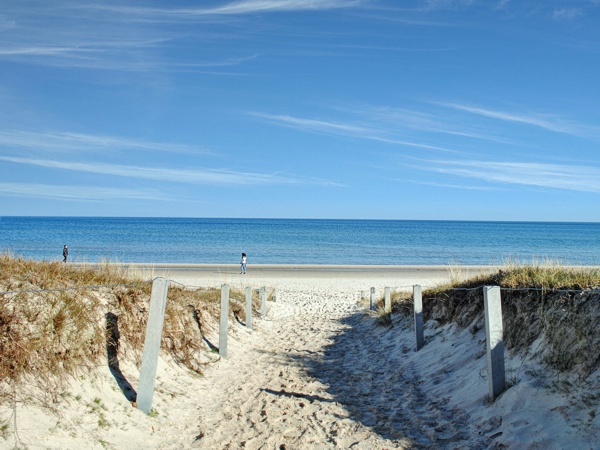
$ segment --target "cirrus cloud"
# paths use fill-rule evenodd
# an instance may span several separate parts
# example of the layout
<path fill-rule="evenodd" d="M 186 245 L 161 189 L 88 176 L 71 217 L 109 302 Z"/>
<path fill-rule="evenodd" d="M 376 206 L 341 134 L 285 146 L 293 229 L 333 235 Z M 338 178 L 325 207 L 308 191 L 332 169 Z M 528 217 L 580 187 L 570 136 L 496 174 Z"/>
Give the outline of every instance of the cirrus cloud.
<path fill-rule="evenodd" d="M 554 164 L 522 162 L 509 162 L 466 160 L 431 160 L 419 168 L 424 170 L 467 178 L 482 180 L 493 183 L 520 185 L 595 193 L 600 193 L 600 168 L 581 166 L 569 166 Z"/>

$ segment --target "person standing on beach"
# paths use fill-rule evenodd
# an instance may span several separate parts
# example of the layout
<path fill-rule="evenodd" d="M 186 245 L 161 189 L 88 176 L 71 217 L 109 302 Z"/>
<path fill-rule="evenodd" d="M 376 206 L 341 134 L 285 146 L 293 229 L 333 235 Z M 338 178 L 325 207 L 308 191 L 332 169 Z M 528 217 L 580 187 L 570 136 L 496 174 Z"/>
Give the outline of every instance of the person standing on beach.
<path fill-rule="evenodd" d="M 246 254 L 244 253 L 242 253 L 241 266 L 241 274 L 246 274 Z"/>
<path fill-rule="evenodd" d="M 66 263 L 67 263 L 68 255 L 68 249 L 67 245 L 64 245 L 63 250 L 63 262 Z"/>

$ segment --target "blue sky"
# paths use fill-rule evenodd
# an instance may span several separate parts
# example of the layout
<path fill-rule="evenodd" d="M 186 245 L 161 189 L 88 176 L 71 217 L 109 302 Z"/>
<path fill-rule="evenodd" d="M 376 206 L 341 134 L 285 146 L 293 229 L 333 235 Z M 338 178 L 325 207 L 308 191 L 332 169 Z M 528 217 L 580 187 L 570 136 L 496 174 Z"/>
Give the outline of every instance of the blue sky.
<path fill-rule="evenodd" d="M 439 0 L 421 1 L 371 0 L 111 1 L 63 0 L 0 0 L 0 215 L 238 217 L 576 221 L 600 221 L 600 2 L 596 0 L 516 1 Z"/>

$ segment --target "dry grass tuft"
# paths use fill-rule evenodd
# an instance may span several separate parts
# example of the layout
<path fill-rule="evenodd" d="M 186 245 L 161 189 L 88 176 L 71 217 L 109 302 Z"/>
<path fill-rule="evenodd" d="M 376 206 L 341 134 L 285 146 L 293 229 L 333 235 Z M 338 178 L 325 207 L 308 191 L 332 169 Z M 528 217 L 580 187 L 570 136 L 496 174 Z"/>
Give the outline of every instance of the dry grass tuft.
<path fill-rule="evenodd" d="M 383 307 L 379 306 L 376 311 L 372 311 L 375 317 L 376 323 L 378 326 L 382 326 L 388 328 L 392 327 L 392 323 L 391 312 L 386 310 Z"/>
<path fill-rule="evenodd" d="M 396 293 L 392 293 L 391 297 L 392 313 L 397 314 L 403 316 L 412 316 L 414 313 L 414 306 L 411 294 L 404 292 L 398 292 Z"/>

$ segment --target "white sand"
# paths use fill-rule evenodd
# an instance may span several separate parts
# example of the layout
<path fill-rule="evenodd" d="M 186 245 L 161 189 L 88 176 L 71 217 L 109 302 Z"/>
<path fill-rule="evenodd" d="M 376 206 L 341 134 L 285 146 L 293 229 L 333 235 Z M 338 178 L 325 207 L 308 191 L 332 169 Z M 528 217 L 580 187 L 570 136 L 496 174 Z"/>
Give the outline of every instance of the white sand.
<path fill-rule="evenodd" d="M 107 367 L 100 367 L 98 376 L 84 377 L 54 406 L 58 414 L 18 404 L 16 408 L 19 445 L 28 448 L 98 448 L 305 449 L 338 448 L 376 449 L 421 447 L 451 449 L 511 448 L 578 449 L 600 448 L 598 380 L 587 380 L 591 385 L 567 388 L 564 377 L 556 378 L 534 362 L 508 357 L 506 363 L 513 385 L 494 403 L 488 403 L 484 332 L 457 331 L 453 326 L 426 330 L 427 346 L 415 353 L 412 322 L 395 317 L 392 329 L 377 328 L 358 300 L 362 289 L 367 295 L 372 285 L 380 296 L 385 286 L 408 289 L 414 284 L 430 286 L 446 280 L 452 275 L 446 268 L 372 268 L 368 270 L 298 267 L 248 267 L 248 275 L 240 275 L 235 266 L 194 269 L 182 267 L 166 271 L 168 278 L 187 285 L 217 287 L 226 282 L 235 288 L 266 286 L 277 291 L 277 301 L 269 304 L 267 319 L 255 318 L 253 332 L 236 323 L 231 324 L 227 359 L 207 353 L 216 363 L 207 366 L 204 377 L 194 376 L 184 369 L 161 360 L 153 405 L 156 415 L 146 416 L 130 405 L 119 390 Z M 135 388 L 139 374 L 136 368 L 121 361 L 121 370 Z M 0 440 L 1 448 L 13 448 L 14 436 Z M 3 421 L 10 417 L 11 405 L 3 405 L 0 416 Z M 213 329 L 207 338 L 217 345 L 218 330 Z M 465 277 L 477 269 L 462 270 Z"/>

